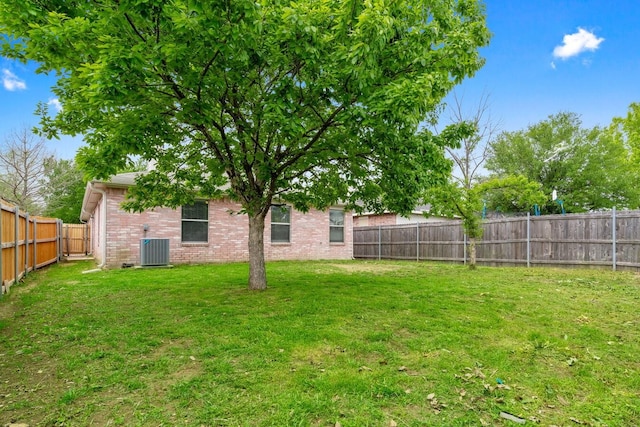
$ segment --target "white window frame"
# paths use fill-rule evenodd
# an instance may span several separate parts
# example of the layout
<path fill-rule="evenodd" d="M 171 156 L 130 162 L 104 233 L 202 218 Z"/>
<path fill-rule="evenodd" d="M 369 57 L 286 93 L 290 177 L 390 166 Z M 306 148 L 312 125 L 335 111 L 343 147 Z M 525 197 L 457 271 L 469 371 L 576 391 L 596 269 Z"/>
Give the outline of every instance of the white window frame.
<path fill-rule="evenodd" d="M 181 207 L 181 242 L 189 244 L 190 243 L 208 243 L 209 227 L 209 205 L 208 201 L 202 200 L 198 200 L 190 205 L 186 205 Z M 206 229 L 207 230 L 205 240 L 185 240 L 184 231 L 184 223 L 205 223 Z M 196 204 L 204 204 L 206 207 L 206 219 L 194 218 L 184 218 L 184 206 L 192 206 Z"/>
<path fill-rule="evenodd" d="M 271 243 L 291 243 L 291 221 L 292 211 L 291 206 L 285 205 L 271 205 Z M 274 222 L 273 218 L 274 209 L 280 209 L 288 211 L 288 222 Z M 274 224 L 276 229 L 281 228 L 286 226 L 288 230 L 288 236 L 287 240 L 281 239 L 274 239 Z"/>
<path fill-rule="evenodd" d="M 342 209 L 329 209 L 329 225 L 330 223 L 329 232 L 329 239 L 330 243 L 345 243 L 345 211 Z M 342 225 L 337 224 L 333 224 L 331 220 L 331 212 L 338 212 L 342 214 Z M 341 240 L 332 240 L 332 235 L 331 231 L 335 229 L 341 229 L 342 233 Z"/>

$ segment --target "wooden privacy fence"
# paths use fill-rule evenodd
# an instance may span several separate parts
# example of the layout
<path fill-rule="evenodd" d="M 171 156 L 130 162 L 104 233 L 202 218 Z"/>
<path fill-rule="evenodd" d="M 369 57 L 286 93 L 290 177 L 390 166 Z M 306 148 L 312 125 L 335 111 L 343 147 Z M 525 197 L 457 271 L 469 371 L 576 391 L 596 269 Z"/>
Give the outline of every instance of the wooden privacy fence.
<path fill-rule="evenodd" d="M 522 217 L 483 221 L 484 236 L 477 241 L 477 263 L 491 265 L 515 265 L 596 266 L 635 270 L 640 268 L 640 211 L 618 211 L 614 209 L 610 212 Z M 354 228 L 354 257 L 362 259 L 392 259 L 467 262 L 467 243 L 461 221 L 419 223 L 408 225 L 361 227 Z"/>
<path fill-rule="evenodd" d="M 89 224 L 70 224 L 64 223 L 62 231 L 62 252 L 66 255 L 87 255 L 90 251 L 90 235 Z"/>
<path fill-rule="evenodd" d="M 0 296 L 4 293 L 9 291 L 10 286 L 18 281 L 30 271 L 37 269 L 58 261 L 61 257 L 61 243 L 60 239 L 62 227 L 62 222 L 58 219 L 38 217 L 32 217 L 18 208 L 0 201 L 0 231 L 1 253 L 0 272 L 1 284 Z"/>

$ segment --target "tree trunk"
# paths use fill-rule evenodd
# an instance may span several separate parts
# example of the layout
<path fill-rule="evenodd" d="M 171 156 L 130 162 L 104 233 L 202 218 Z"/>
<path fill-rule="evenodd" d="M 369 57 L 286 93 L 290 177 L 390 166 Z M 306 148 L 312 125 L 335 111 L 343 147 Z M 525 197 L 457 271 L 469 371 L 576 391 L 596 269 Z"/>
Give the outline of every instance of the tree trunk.
<path fill-rule="evenodd" d="M 469 269 L 473 270 L 476 269 L 476 239 L 474 238 L 469 238 Z"/>
<path fill-rule="evenodd" d="M 267 283 L 264 252 L 264 227 L 265 219 L 264 215 L 255 216 L 249 215 L 249 238 L 248 242 L 249 258 L 249 277 L 248 290 L 265 290 L 267 287 Z"/>

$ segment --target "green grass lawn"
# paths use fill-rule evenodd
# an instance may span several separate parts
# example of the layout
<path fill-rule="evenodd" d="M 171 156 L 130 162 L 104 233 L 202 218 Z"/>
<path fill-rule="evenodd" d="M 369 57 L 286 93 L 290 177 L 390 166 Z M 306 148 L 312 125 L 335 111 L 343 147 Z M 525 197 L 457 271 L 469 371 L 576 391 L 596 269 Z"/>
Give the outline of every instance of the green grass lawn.
<path fill-rule="evenodd" d="M 176 426 L 468 426 L 518 425 L 500 416 L 501 411 L 525 419 L 527 425 L 639 426 L 640 420 L 640 275 L 606 271 L 480 267 L 476 272 L 457 265 L 399 262 L 284 262 L 268 264 L 269 290 L 255 294 L 246 290 L 248 267 L 244 264 L 182 266 L 171 269 L 131 269 L 82 274 L 91 264 L 62 264 L 31 275 L 0 301 L 0 425 L 22 422 L 34 426 Z"/>

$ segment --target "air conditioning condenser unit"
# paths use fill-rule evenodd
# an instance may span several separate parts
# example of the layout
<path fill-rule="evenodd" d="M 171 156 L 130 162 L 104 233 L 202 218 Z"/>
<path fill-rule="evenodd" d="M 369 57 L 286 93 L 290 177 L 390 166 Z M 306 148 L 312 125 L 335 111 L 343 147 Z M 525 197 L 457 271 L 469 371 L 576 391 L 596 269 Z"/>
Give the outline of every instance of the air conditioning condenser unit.
<path fill-rule="evenodd" d="M 169 239 L 161 238 L 144 238 L 140 240 L 140 258 L 141 266 L 161 266 L 169 264 L 170 251 L 169 250 Z"/>

